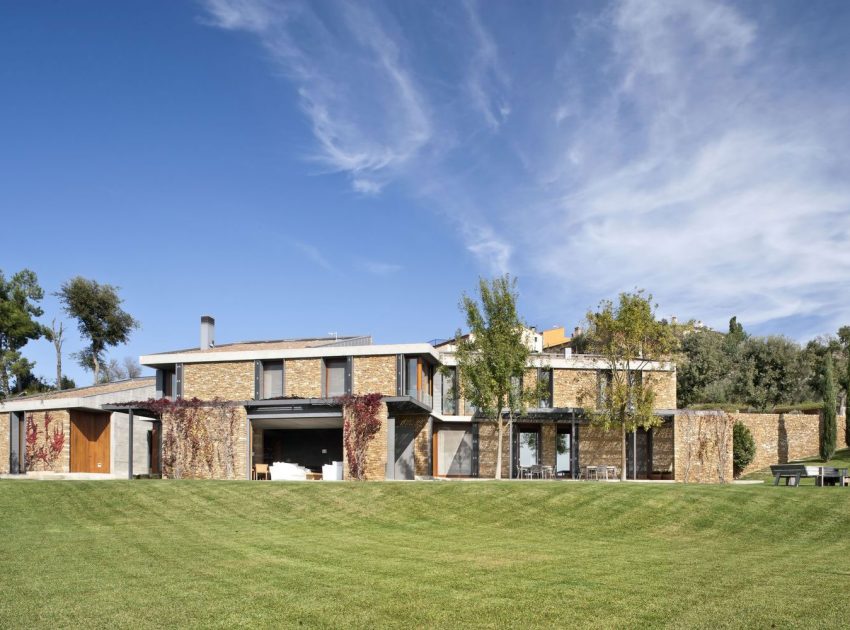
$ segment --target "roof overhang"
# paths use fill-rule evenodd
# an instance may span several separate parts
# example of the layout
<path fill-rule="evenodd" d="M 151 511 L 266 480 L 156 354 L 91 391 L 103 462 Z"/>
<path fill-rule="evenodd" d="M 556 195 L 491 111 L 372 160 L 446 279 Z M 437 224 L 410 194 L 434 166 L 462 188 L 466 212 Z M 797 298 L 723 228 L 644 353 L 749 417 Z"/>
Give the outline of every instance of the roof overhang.
<path fill-rule="evenodd" d="M 165 366 L 177 363 L 203 363 L 285 359 L 361 356 L 388 356 L 401 354 L 426 355 L 439 363 L 440 357 L 436 350 L 429 343 L 416 343 L 412 344 L 383 344 L 356 346 L 323 346 L 312 348 L 198 352 L 181 352 L 145 355 L 140 356 L 140 364 L 151 367 Z"/>

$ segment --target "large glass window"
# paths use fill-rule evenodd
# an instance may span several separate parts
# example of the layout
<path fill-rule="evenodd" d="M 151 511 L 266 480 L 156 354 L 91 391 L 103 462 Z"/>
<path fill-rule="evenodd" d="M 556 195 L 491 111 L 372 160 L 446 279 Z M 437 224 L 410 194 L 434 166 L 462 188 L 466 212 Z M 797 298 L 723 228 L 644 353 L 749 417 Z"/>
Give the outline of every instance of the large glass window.
<path fill-rule="evenodd" d="M 442 428 L 438 430 L 437 473 L 442 476 L 472 476 L 472 434 L 470 430 L 462 428 Z"/>
<path fill-rule="evenodd" d="M 346 359 L 325 359 L 325 395 L 330 398 L 346 395 L 345 384 L 345 379 Z"/>
<path fill-rule="evenodd" d="M 538 380 L 539 378 L 541 397 L 539 403 L 541 408 L 552 408 L 552 380 L 553 374 L 551 369 L 540 369 L 538 373 Z"/>
<path fill-rule="evenodd" d="M 415 398 L 417 395 L 419 374 L 418 369 L 418 359 L 415 357 L 408 357 L 406 360 L 406 372 L 405 376 L 406 390 L 406 394 Z"/>
<path fill-rule="evenodd" d="M 279 397 L 283 396 L 283 361 L 263 362 L 263 377 L 261 397 L 266 399 Z"/>
<path fill-rule="evenodd" d="M 442 410 L 444 414 L 455 415 L 457 412 L 457 402 L 455 398 L 456 378 L 456 368 L 449 368 L 449 371 L 443 375 L 442 402 Z"/>
<path fill-rule="evenodd" d="M 530 431 L 520 430 L 519 435 L 519 462 L 520 466 L 529 466 L 539 464 L 539 431 Z"/>
<path fill-rule="evenodd" d="M 559 431 L 557 435 L 556 452 L 556 471 L 558 476 L 570 476 L 571 466 L 571 434 L 566 432 Z"/>

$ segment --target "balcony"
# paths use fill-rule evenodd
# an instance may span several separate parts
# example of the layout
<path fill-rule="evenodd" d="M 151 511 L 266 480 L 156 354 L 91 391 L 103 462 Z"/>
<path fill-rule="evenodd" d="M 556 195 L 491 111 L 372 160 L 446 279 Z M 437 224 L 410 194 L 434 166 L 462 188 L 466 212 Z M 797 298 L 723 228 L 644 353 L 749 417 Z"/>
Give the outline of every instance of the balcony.
<path fill-rule="evenodd" d="M 417 389 L 408 389 L 404 394 L 408 396 L 417 400 L 425 405 L 430 408 L 434 407 L 433 406 L 433 396 L 426 391 Z"/>

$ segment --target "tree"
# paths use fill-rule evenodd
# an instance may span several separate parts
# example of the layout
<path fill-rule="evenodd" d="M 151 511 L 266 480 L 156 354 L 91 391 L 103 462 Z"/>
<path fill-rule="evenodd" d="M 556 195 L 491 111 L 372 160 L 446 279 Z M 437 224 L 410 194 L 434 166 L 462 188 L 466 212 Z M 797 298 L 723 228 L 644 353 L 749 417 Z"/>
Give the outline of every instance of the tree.
<path fill-rule="evenodd" d="M 588 312 L 588 342 L 591 350 L 602 356 L 608 370 L 600 384 L 596 410 L 590 413 L 592 423 L 609 430 L 618 427 L 622 436 L 621 453 L 621 479 L 626 480 L 626 434 L 641 428 L 647 429 L 661 424 L 662 419 L 654 414 L 655 395 L 651 383 L 642 378 L 642 371 L 649 361 L 668 359 L 675 342 L 671 328 L 656 319 L 651 296 L 640 290 L 633 293 L 621 293 L 617 305 L 609 300 L 601 301 L 597 312 Z M 593 400 L 595 392 L 584 392 L 583 398 Z"/>
<path fill-rule="evenodd" d="M 730 373 L 731 369 L 731 361 L 727 350 L 727 343 L 724 335 L 713 331 L 695 330 L 682 338 L 677 364 L 677 394 L 679 406 L 683 408 L 695 403 L 713 402 L 724 403 L 728 401 L 728 393 L 731 387 Z"/>
<path fill-rule="evenodd" d="M 88 347 L 76 355 L 80 365 L 93 371 L 95 384 L 99 381 L 101 366 L 106 348 L 127 342 L 131 332 L 140 326 L 135 319 L 121 308 L 122 300 L 117 293 L 119 288 L 77 276 L 63 284 L 57 295 L 67 315 L 77 320 L 80 334 L 88 343 Z"/>
<path fill-rule="evenodd" d="M 136 360 L 131 357 L 126 357 L 120 362 L 114 358 L 109 360 L 105 365 L 101 375 L 101 382 L 112 382 L 129 379 L 136 378 L 141 375 L 141 368 Z"/>
<path fill-rule="evenodd" d="M 754 439 L 751 432 L 747 426 L 740 422 L 735 422 L 733 429 L 733 464 L 734 476 L 737 478 L 746 467 L 754 459 L 756 447 Z"/>
<path fill-rule="evenodd" d="M 56 388 L 60 390 L 64 389 L 63 385 L 62 366 L 62 349 L 64 341 L 64 324 L 60 321 L 57 328 L 55 317 L 51 323 L 51 328 L 46 330 L 45 335 L 49 341 L 53 343 L 56 355 Z"/>
<path fill-rule="evenodd" d="M 43 298 L 43 289 L 39 286 L 36 274 L 27 268 L 15 273 L 8 282 L 0 270 L 0 398 L 9 396 L 12 391 L 12 379 L 18 379 L 30 373 L 34 364 L 23 357 L 20 351 L 29 341 L 41 338 L 45 333 L 45 328 L 34 319 L 44 314 L 38 304 Z"/>
<path fill-rule="evenodd" d="M 846 444 L 850 446 L 850 326 L 842 326 L 838 331 L 838 337 L 845 351 L 846 367 L 844 380 L 845 402 L 845 422 L 844 431 Z"/>
<path fill-rule="evenodd" d="M 535 396 L 527 390 L 517 386 L 521 381 L 531 351 L 523 339 L 524 325 L 517 312 L 516 279 L 507 274 L 492 280 L 480 279 L 478 301 L 464 293 L 460 307 L 466 318 L 469 334 L 464 337 L 459 329 L 456 334 L 457 385 L 461 394 L 486 417 L 496 419 L 498 434 L 495 478 L 501 479 L 503 466 L 503 439 L 506 427 L 504 413 L 507 407 L 508 427 L 512 425 L 515 415 L 522 412 L 525 403 Z"/>
<path fill-rule="evenodd" d="M 827 461 L 833 457 L 836 449 L 837 430 L 836 423 L 836 393 L 833 369 L 833 362 L 831 354 L 825 354 L 822 371 L 822 392 L 823 405 L 820 442 L 820 456 L 823 461 Z"/>

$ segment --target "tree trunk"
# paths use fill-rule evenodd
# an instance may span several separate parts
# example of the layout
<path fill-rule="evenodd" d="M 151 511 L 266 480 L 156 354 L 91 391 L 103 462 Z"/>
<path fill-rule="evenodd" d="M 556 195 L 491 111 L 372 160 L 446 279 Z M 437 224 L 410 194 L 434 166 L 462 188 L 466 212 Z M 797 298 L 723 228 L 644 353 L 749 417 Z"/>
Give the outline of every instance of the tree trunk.
<path fill-rule="evenodd" d="M 94 384 L 97 385 L 99 381 L 99 377 L 100 367 L 97 355 L 95 352 L 92 356 L 94 371 Z"/>
<path fill-rule="evenodd" d="M 63 390 L 62 379 L 62 363 L 61 344 L 56 344 L 56 374 L 57 384 L 56 386 L 58 390 Z"/>
<path fill-rule="evenodd" d="M 627 451 L 626 442 L 627 436 L 626 431 L 626 427 L 625 423 L 621 423 L 621 433 L 622 437 L 621 446 L 621 481 L 625 481 L 627 478 L 626 470 L 627 466 Z"/>
<path fill-rule="evenodd" d="M 503 450 L 502 446 L 504 429 L 500 412 L 497 420 L 498 424 L 498 432 L 497 455 L 496 466 L 495 479 L 501 479 L 502 475 L 502 456 Z"/>

